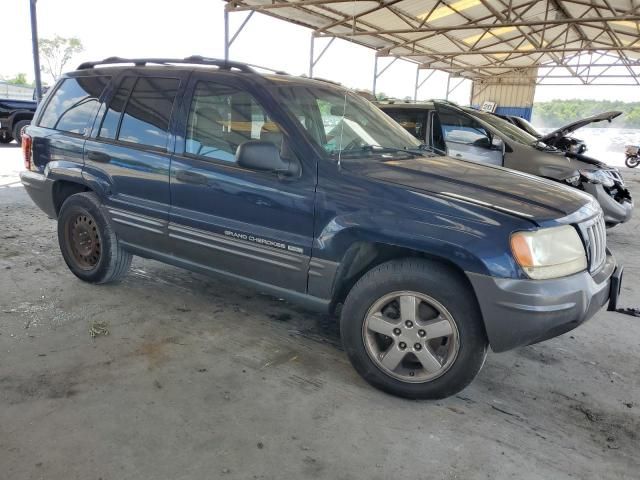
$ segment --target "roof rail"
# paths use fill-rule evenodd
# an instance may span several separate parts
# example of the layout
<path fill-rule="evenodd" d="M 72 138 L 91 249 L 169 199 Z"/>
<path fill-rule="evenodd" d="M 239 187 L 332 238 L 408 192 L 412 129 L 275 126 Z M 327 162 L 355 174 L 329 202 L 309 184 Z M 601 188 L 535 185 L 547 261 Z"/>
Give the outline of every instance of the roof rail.
<path fill-rule="evenodd" d="M 255 73 L 255 70 L 248 65 L 243 63 L 212 58 L 205 57 L 198 55 L 194 55 L 182 59 L 168 58 L 135 58 L 109 57 L 100 61 L 84 62 L 77 67 L 77 70 L 82 70 L 94 68 L 100 65 L 131 63 L 137 66 L 144 66 L 148 64 L 158 64 L 162 65 L 175 64 L 184 64 L 207 65 L 216 66 L 222 69 L 230 70 L 235 69 L 248 73 Z"/>

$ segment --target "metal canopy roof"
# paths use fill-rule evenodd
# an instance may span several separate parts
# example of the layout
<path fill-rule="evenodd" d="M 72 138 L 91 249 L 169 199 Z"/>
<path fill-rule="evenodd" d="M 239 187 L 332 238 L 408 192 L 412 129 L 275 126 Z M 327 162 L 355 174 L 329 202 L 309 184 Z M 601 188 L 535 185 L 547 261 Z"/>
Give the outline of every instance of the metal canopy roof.
<path fill-rule="evenodd" d="M 457 76 L 475 79 L 514 75 L 542 65 L 537 74 L 538 83 L 548 83 L 550 79 L 567 79 L 568 84 L 640 84 L 640 4 L 638 0 L 391 0 L 369 1 L 339 0 L 227 0 L 227 12 L 256 11 L 312 29 L 314 37 L 335 37 L 349 40 L 376 50 L 379 57 L 399 57 L 418 63 L 420 67 L 443 70 Z"/>

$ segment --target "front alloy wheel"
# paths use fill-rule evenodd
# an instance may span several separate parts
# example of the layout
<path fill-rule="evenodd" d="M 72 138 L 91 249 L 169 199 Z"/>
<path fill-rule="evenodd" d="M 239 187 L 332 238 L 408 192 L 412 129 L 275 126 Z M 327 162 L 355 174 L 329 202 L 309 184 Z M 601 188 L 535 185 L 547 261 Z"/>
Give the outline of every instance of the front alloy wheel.
<path fill-rule="evenodd" d="M 455 361 L 460 347 L 458 331 L 455 321 L 445 307 L 434 299 L 424 294 L 410 291 L 401 291 L 387 294 L 375 302 L 369 310 L 363 323 L 363 337 L 367 353 L 376 366 L 392 377 L 404 382 L 420 383 L 432 380 L 444 374 Z"/>
<path fill-rule="evenodd" d="M 360 278 L 348 293 L 341 312 L 340 328 L 343 345 L 352 365 L 364 379 L 374 386 L 389 393 L 407 398 L 422 399 L 443 398 L 457 393 L 469 384 L 480 370 L 486 357 L 488 343 L 480 310 L 473 291 L 463 274 L 451 267 L 440 262 L 421 258 L 403 258 L 389 261 L 375 266 Z"/>

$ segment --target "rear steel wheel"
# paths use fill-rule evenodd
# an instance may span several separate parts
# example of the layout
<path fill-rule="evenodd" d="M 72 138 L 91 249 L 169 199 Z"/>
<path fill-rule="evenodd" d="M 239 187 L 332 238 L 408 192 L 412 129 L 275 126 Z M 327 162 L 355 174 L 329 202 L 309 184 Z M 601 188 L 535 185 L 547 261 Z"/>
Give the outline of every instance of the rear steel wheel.
<path fill-rule="evenodd" d="M 377 300 L 367 312 L 363 326 L 362 333 L 366 351 L 375 365 L 388 375 L 403 382 L 414 383 L 421 383 L 433 380 L 444 374 L 456 360 L 460 346 L 458 330 L 456 323 L 449 311 L 439 302 L 424 294 L 411 291 L 399 291 L 390 293 Z"/>
<path fill-rule="evenodd" d="M 125 276 L 130 266 L 132 258 L 131 254 L 123 249 L 119 242 L 110 220 L 107 216 L 97 195 L 92 192 L 85 192 L 72 195 L 63 202 L 58 217 L 58 239 L 62 255 L 68 267 L 78 278 L 91 283 L 106 283 L 120 280 Z"/>
<path fill-rule="evenodd" d="M 102 251 L 102 242 L 98 226 L 92 215 L 87 212 L 79 212 L 71 216 L 67 219 L 65 231 L 66 240 L 69 247 L 70 253 L 78 268 L 87 271 L 94 269 L 99 262 Z"/>

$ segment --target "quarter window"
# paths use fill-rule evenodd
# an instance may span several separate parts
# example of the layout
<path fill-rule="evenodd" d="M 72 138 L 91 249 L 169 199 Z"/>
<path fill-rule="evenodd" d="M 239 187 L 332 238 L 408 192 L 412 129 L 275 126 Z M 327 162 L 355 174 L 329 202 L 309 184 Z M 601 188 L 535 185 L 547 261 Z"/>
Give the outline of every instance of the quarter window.
<path fill-rule="evenodd" d="M 104 89 L 111 79 L 107 76 L 90 76 L 64 79 L 48 103 L 39 122 L 39 126 L 82 135 L 87 134 L 87 128 L 95 116 L 98 106 L 98 100 Z"/>
<path fill-rule="evenodd" d="M 415 110 L 406 109 L 400 110 L 401 109 L 395 110 L 385 110 L 385 112 L 393 118 L 397 122 L 408 132 L 419 140 L 424 141 L 425 139 L 425 114 L 421 111 L 417 109 Z"/>
<path fill-rule="evenodd" d="M 250 94 L 229 86 L 208 82 L 199 82 L 196 87 L 188 119 L 185 150 L 186 154 L 206 157 L 226 162 L 235 162 L 235 154 L 238 146 L 246 141 L 255 140 L 260 140 L 272 142 L 280 149 L 282 145 L 283 135 L 278 126 L 272 121 L 264 110 Z"/>

